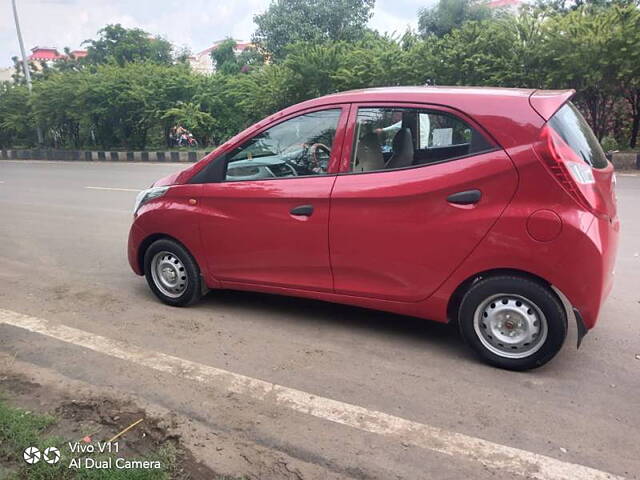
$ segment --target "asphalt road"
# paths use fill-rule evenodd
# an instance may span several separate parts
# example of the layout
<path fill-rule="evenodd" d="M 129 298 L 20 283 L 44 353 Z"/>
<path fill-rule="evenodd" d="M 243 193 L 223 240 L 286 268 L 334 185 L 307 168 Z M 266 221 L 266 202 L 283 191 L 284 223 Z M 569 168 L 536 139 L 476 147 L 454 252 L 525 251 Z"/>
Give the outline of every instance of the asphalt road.
<path fill-rule="evenodd" d="M 596 326 L 576 351 L 574 325 L 564 348 L 549 365 L 528 373 L 515 373 L 489 368 L 474 358 L 450 327 L 411 318 L 306 300 L 237 292 L 212 292 L 198 305 L 183 310 L 164 306 L 152 296 L 144 280 L 131 272 L 126 259 L 126 242 L 136 190 L 148 187 L 155 179 L 185 167 L 172 164 L 133 164 L 0 161 L 0 308 L 26 314 L 155 352 L 159 352 L 419 423 L 629 478 L 640 478 L 640 209 L 640 176 L 618 175 L 619 212 L 623 223 L 615 286 Z M 262 461 L 263 478 L 286 478 L 293 472 L 267 465 L 285 457 L 295 463 L 302 478 L 515 479 L 513 472 L 484 466 L 471 455 L 451 455 L 295 411 L 267 397 L 261 400 L 230 393 L 213 382 L 197 382 L 4 324 L 0 324 L 0 350 L 38 368 L 49 368 L 70 379 L 131 394 L 190 417 L 201 427 L 215 432 L 199 454 L 214 467 L 240 474 L 243 467 L 215 448 L 218 433 L 260 456 L 246 459 L 248 471 Z"/>

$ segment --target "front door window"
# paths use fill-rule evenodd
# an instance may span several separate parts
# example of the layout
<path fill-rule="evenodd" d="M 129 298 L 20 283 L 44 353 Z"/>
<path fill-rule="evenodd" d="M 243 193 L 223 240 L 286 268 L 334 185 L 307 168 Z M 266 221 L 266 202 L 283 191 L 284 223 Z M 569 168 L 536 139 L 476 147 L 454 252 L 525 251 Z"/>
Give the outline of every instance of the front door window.
<path fill-rule="evenodd" d="M 334 140 L 341 112 L 340 108 L 307 113 L 285 121 L 256 135 L 232 152 L 227 165 L 225 181 L 263 180 L 277 178 L 322 175 L 327 174 Z"/>

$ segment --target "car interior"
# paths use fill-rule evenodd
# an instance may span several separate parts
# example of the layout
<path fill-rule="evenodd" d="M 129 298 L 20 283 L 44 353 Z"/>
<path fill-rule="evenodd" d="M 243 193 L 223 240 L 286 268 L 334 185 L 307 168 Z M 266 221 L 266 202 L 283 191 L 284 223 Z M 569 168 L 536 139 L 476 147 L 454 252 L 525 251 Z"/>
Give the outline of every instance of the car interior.
<path fill-rule="evenodd" d="M 283 177 L 316 175 L 326 173 L 341 111 L 337 108 L 305 114 L 286 121 L 256 135 L 232 152 L 228 161 L 226 181 L 253 180 Z"/>
<path fill-rule="evenodd" d="M 413 109 L 373 108 L 359 109 L 357 120 L 354 154 L 352 165 L 352 172 L 366 172 L 395 169 L 438 163 L 489 150 L 493 148 L 483 135 L 461 120 L 447 113 Z"/>

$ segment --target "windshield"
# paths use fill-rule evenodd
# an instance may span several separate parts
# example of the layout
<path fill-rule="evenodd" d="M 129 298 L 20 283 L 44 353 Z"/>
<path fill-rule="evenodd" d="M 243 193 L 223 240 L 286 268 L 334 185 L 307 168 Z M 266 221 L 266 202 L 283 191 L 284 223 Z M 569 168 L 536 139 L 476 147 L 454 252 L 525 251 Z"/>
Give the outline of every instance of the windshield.
<path fill-rule="evenodd" d="M 552 127 L 562 138 L 577 155 L 594 168 L 605 168 L 608 164 L 605 154 L 598 140 L 592 131 L 585 119 L 573 104 L 569 102 L 560 109 L 548 122 Z"/>

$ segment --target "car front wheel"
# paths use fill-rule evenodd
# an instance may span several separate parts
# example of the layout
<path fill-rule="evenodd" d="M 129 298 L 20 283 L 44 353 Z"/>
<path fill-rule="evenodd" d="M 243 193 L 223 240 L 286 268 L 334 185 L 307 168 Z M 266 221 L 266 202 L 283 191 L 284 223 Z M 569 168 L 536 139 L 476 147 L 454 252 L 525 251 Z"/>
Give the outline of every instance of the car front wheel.
<path fill-rule="evenodd" d="M 488 363 L 498 367 L 513 370 L 525 370 L 542 366 L 554 357 L 562 347 L 567 333 L 567 321 L 564 307 L 551 288 L 529 279 L 521 277 L 504 275 L 484 278 L 473 284 L 463 297 L 459 311 L 459 326 L 463 337 L 479 356 Z"/>
<path fill-rule="evenodd" d="M 144 254 L 144 266 L 145 276 L 150 288 L 159 299 L 165 303 L 174 306 L 186 306 L 199 300 L 202 294 L 202 281 L 198 265 L 189 252 L 181 244 L 169 239 L 160 239 L 151 244 Z"/>

